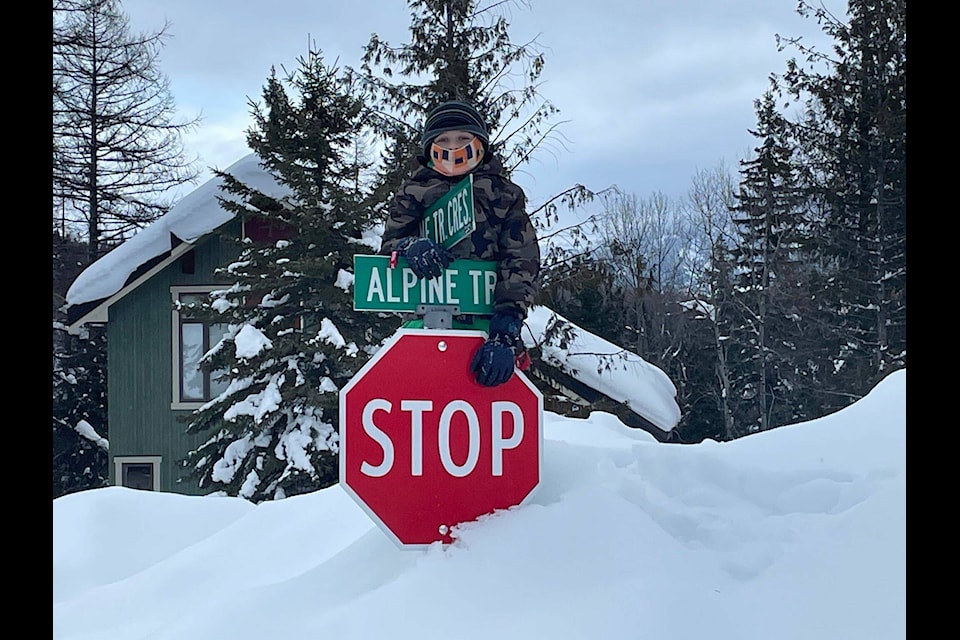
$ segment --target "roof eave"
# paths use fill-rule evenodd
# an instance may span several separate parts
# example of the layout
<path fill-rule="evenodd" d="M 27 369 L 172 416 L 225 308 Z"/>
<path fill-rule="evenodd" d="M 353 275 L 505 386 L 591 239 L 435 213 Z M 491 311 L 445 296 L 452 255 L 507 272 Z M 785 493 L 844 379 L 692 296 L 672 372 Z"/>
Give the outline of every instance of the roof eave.
<path fill-rule="evenodd" d="M 194 247 L 194 243 L 183 241 L 175 244 L 165 257 L 151 268 L 130 282 L 110 297 L 95 301 L 95 306 L 67 326 L 68 332 L 72 334 L 78 334 L 85 324 L 106 324 L 109 320 L 109 307 L 114 304 L 135 289 L 174 262 Z"/>

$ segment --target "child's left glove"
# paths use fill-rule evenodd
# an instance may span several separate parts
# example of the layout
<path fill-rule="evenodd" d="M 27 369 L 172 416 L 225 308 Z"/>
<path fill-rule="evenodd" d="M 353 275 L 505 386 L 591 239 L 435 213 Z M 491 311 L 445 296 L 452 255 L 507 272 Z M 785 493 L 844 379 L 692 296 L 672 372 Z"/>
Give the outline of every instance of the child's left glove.
<path fill-rule="evenodd" d="M 449 264 L 453 261 L 453 257 L 449 250 L 427 237 L 416 238 L 412 237 L 405 239 L 399 243 L 397 249 L 400 255 L 406 257 L 411 269 L 418 278 L 422 279 L 426 278 L 430 279 L 439 277 Z"/>
<path fill-rule="evenodd" d="M 476 374 L 477 382 L 484 386 L 496 386 L 507 382 L 513 374 L 516 361 L 517 350 L 523 347 L 520 337 L 522 322 L 521 316 L 508 312 L 498 312 L 493 315 L 490 321 L 487 341 L 476 351 L 469 369 Z"/>

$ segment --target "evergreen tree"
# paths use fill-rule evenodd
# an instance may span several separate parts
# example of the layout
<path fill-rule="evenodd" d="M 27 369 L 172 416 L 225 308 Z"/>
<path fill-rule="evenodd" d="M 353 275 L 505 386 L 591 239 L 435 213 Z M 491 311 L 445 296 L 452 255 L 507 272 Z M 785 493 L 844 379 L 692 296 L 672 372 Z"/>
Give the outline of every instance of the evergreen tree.
<path fill-rule="evenodd" d="M 85 330 L 78 336 L 70 336 L 61 323 L 54 326 L 52 447 L 53 499 L 72 492 L 107 486 L 109 478 L 108 451 L 106 436 L 107 421 L 106 408 L 106 341 L 102 330 Z"/>
<path fill-rule="evenodd" d="M 394 47 L 374 34 L 366 46 L 360 71 L 355 73 L 370 93 L 371 121 L 387 143 L 388 151 L 382 156 L 383 166 L 374 191 L 384 204 L 415 165 L 411 160 L 421 153 L 420 143 L 421 124 L 429 110 L 441 102 L 456 98 L 473 104 L 484 116 L 491 135 L 491 148 L 501 157 L 508 175 L 530 160 L 536 152 L 557 139 L 559 110 L 540 93 L 540 79 L 546 59 L 535 39 L 518 45 L 511 39 L 505 11 L 510 5 L 529 5 L 525 0 L 406 0 L 411 12 L 410 41 Z M 558 221 L 557 209 L 560 205 L 573 209 L 593 200 L 596 194 L 585 186 L 577 183 L 528 212 L 541 237 L 544 278 L 550 272 L 568 270 L 570 261 L 589 243 L 583 231 L 589 221 L 575 227 L 547 233 Z M 515 78 L 523 78 L 523 84 L 518 87 Z"/>
<path fill-rule="evenodd" d="M 381 124 L 378 128 L 385 143 L 384 149 L 381 151 L 375 175 L 372 180 L 373 185 L 371 206 L 378 219 L 385 219 L 388 214 L 388 208 L 392 196 L 400 186 L 409 173 L 412 165 L 412 160 L 421 150 L 419 134 L 407 127 L 394 121 L 384 121 L 380 119 Z"/>
<path fill-rule="evenodd" d="M 519 46 L 511 41 L 503 4 L 513 4 L 515 0 L 500 0 L 484 3 L 473 0 L 406 0 L 411 12 L 410 41 L 395 48 L 374 34 L 365 48 L 360 74 L 377 99 L 379 122 L 388 124 L 383 133 L 396 135 L 398 129 L 406 129 L 405 135 L 419 147 L 420 123 L 430 109 L 446 100 L 455 99 L 471 103 L 485 116 L 491 135 L 491 147 L 501 156 L 508 171 L 529 159 L 530 155 L 556 128 L 549 122 L 559 111 L 539 94 L 538 82 L 544 65 L 544 55 L 534 40 Z M 526 80 L 520 89 L 509 79 L 518 75 Z"/>
<path fill-rule="evenodd" d="M 681 296 L 679 292 L 672 291 L 665 295 L 665 326 L 675 347 L 665 365 L 658 365 L 669 377 L 677 389 L 676 401 L 681 410 L 680 421 L 671 433 L 672 442 L 695 444 L 707 439 L 722 441 L 735 437 L 731 415 L 732 411 L 722 394 L 724 345 L 709 306 L 705 299 L 695 296 Z"/>
<path fill-rule="evenodd" d="M 77 491 L 107 486 L 109 478 L 107 443 L 106 382 L 106 341 L 104 331 L 96 328 L 84 328 L 79 335 L 70 335 L 65 327 L 66 315 L 63 309 L 67 289 L 86 264 L 86 244 L 53 234 L 53 290 L 52 309 L 53 319 L 52 364 L 52 446 L 53 498 Z"/>
<path fill-rule="evenodd" d="M 826 381 L 822 393 L 823 409 L 828 412 L 843 407 L 865 394 L 890 371 L 906 366 L 906 0 L 849 0 L 846 24 L 825 10 L 800 1 L 799 13 L 816 18 L 826 33 L 835 39 L 832 56 L 804 48 L 797 38 L 784 42 L 797 47 L 812 64 L 819 63 L 825 72 L 790 61 L 783 78 L 775 78 L 792 96 L 804 100 L 807 115 L 794 124 L 794 135 L 803 154 L 803 174 L 814 194 L 813 206 L 822 212 L 821 227 L 818 231 L 821 268 L 813 287 L 819 314 L 810 318 L 829 330 L 829 351 L 819 363 Z"/>
<path fill-rule="evenodd" d="M 197 120 L 176 122 L 173 117 L 174 107 L 168 79 L 158 70 L 157 61 L 167 31 L 142 34 L 131 33 L 127 16 L 121 11 L 119 0 L 55 0 L 53 18 L 53 229 L 57 233 L 87 240 L 89 264 L 135 231 L 161 216 L 170 207 L 168 189 L 194 180 L 199 172 L 183 153 L 182 135 L 197 124 Z"/>
<path fill-rule="evenodd" d="M 613 270 L 606 261 L 591 260 L 580 266 L 567 278 L 553 282 L 542 290 L 538 299 L 539 304 L 545 305 L 570 321 L 582 327 L 589 327 L 591 332 L 611 342 L 617 343 L 620 337 L 624 314 L 623 303 L 623 289 L 617 284 Z"/>
<path fill-rule="evenodd" d="M 268 243 L 240 242 L 238 259 L 223 270 L 234 284 L 212 294 L 210 303 L 198 305 L 195 313 L 227 327 L 222 341 L 203 358 L 203 365 L 213 371 L 229 371 L 227 391 L 190 416 L 188 432 L 209 434 L 209 438 L 183 461 L 187 471 L 204 489 L 219 490 L 257 502 L 300 494 L 329 486 L 338 481 L 338 392 L 399 325 L 399 317 L 380 318 L 352 310 L 353 255 L 372 253 L 377 244 L 365 190 L 357 192 L 357 176 L 366 174 L 358 164 L 357 141 L 363 130 L 361 101 L 335 68 L 326 66 L 319 52 L 312 52 L 281 81 L 273 71 L 263 90 L 264 107 L 252 103 L 255 124 L 246 137 L 264 168 L 291 192 L 281 199 L 271 197 L 220 171 L 228 197 L 221 198 L 221 205 L 248 223 L 256 220 L 274 229 L 281 239 Z"/>
<path fill-rule="evenodd" d="M 733 219 L 738 238 L 732 253 L 735 264 L 732 315 L 735 319 L 729 346 L 736 393 L 744 399 L 737 422 L 752 430 L 763 430 L 808 419 L 801 400 L 801 380 L 808 371 L 798 351 L 803 345 L 803 319 L 800 314 L 809 296 L 809 287 L 804 272 L 803 240 L 808 232 L 803 216 L 804 192 L 799 188 L 786 123 L 777 111 L 773 95 L 769 92 L 756 102 L 757 126 L 750 133 L 759 140 L 754 159 L 741 162 L 741 179 Z"/>

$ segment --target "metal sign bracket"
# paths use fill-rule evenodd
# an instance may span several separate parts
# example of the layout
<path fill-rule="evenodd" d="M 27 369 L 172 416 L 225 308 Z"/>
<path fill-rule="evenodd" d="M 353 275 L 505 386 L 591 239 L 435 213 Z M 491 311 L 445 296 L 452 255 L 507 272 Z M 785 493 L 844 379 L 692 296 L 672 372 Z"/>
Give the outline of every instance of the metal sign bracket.
<path fill-rule="evenodd" d="M 423 317 L 423 326 L 427 329 L 452 329 L 453 317 L 460 314 L 460 309 L 458 305 L 438 305 L 418 304 L 416 310 L 417 315 Z"/>

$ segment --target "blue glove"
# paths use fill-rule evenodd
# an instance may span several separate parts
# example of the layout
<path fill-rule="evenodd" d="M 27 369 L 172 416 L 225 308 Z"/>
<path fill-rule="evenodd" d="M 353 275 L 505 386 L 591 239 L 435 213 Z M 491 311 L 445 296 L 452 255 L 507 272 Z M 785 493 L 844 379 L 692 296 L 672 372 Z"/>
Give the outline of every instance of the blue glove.
<path fill-rule="evenodd" d="M 507 382 L 513 374 L 516 360 L 516 349 L 522 345 L 520 338 L 520 331 L 522 324 L 521 316 L 507 312 L 498 312 L 492 316 L 489 327 L 488 338 L 475 354 L 471 362 L 470 370 L 476 374 L 477 382 L 484 386 L 496 386 Z"/>
<path fill-rule="evenodd" d="M 403 239 L 397 248 L 399 254 L 407 258 L 411 269 L 418 278 L 436 278 L 440 276 L 449 264 L 453 261 L 453 257 L 449 250 L 426 237 L 412 238 Z"/>

